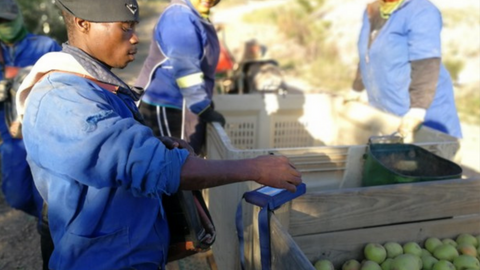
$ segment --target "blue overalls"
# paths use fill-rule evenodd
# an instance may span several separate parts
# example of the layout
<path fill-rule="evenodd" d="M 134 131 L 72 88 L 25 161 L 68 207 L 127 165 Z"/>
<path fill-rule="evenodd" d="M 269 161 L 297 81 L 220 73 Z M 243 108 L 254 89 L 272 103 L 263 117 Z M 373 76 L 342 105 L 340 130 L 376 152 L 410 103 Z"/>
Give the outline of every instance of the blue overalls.
<path fill-rule="evenodd" d="M 30 169 L 26 160 L 26 153 L 23 140 L 14 138 L 10 135 L 5 118 L 5 112 L 2 103 L 0 106 L 0 132 L 3 142 L 0 146 L 0 150 L 2 166 L 2 191 L 8 204 L 12 207 L 23 211 L 38 218 L 41 213 L 43 201 L 34 185 Z M 12 46 L 7 46 L 1 42 L 0 45 L 5 66 L 18 67 L 22 68 L 33 65 L 40 57 L 49 52 L 54 51 L 60 51 L 61 47 L 52 39 L 48 37 L 29 33 L 25 38 Z M 4 71 L 0 68 L 0 79 L 4 79 Z"/>
<path fill-rule="evenodd" d="M 369 47 L 370 24 L 367 12 L 364 14 L 362 27 L 359 38 L 358 45 L 359 56 L 362 79 L 368 94 L 369 103 L 379 109 L 400 116 L 405 115 L 410 108 L 409 86 L 411 81 L 411 61 L 432 58 L 441 58 L 441 43 L 440 34 L 442 26 L 441 14 L 437 8 L 427 0 L 405 0 L 403 4 L 392 14 Z M 442 64 L 440 68 L 440 72 L 437 87 L 433 101 L 427 111 L 423 125 L 446 133 L 458 138 L 463 137 L 455 105 L 452 81 L 448 72 Z"/>

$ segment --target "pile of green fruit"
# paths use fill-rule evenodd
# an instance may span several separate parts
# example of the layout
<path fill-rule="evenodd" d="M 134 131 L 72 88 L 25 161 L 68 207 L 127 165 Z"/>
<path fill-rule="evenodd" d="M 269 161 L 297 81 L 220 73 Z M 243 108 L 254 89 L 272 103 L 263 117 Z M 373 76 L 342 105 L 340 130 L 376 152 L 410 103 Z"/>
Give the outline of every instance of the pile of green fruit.
<path fill-rule="evenodd" d="M 407 242 L 402 245 L 396 242 L 387 242 L 383 244 L 375 243 L 368 243 L 364 248 L 364 258 L 361 262 L 355 259 L 351 259 L 343 263 L 342 268 L 337 270 L 480 270 L 480 235 L 474 236 L 467 233 L 462 233 L 454 239 L 449 238 L 441 239 L 434 237 L 430 237 L 425 240 L 422 246 L 416 242 Z M 321 259 L 314 263 L 316 270 L 335 270 L 333 263 L 326 259 Z"/>

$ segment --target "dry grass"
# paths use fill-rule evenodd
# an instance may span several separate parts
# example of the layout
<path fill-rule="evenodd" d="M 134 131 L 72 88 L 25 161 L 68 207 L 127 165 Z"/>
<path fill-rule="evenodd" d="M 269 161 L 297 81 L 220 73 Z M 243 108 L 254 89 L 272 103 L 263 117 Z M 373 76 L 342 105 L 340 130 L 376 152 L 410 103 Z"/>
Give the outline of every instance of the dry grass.
<path fill-rule="evenodd" d="M 283 70 L 289 71 L 317 88 L 330 91 L 342 90 L 350 87 L 353 75 L 346 71 L 351 69 L 341 62 L 339 55 L 340 53 L 336 45 L 327 41 L 327 36 L 331 30 L 331 24 L 328 20 L 323 20 L 316 15 L 318 9 L 322 7 L 324 0 L 319 0 L 312 2 L 300 0 L 294 5 L 282 6 L 278 7 L 258 10 L 247 15 L 243 18 L 246 23 L 254 23 L 271 24 L 282 30 L 285 37 L 293 41 L 304 49 L 302 57 L 292 52 L 289 57 L 284 57 L 278 60 Z"/>
<path fill-rule="evenodd" d="M 457 109 L 459 113 L 459 116 L 462 122 L 465 123 L 477 125 L 480 125 L 480 83 L 475 83 L 473 84 L 459 87 L 461 88 L 456 90 L 456 92 L 462 91 L 462 94 L 457 94 L 455 98 L 456 102 Z"/>

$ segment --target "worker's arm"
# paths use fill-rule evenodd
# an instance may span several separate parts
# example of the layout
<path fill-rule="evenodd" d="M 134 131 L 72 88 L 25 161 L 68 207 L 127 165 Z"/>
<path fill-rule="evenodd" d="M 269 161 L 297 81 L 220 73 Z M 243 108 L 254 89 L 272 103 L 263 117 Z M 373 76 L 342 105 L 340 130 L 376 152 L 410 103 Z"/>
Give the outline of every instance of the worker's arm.
<path fill-rule="evenodd" d="M 357 66 L 355 77 L 353 81 L 352 86 L 348 93 L 345 94 L 344 99 L 344 103 L 346 103 L 352 101 L 356 101 L 360 100 L 361 95 L 365 87 L 364 88 L 363 80 L 361 76 L 360 66 L 360 62 Z"/>
<path fill-rule="evenodd" d="M 296 186 L 302 182 L 301 178 L 301 174 L 289 161 L 287 157 L 270 155 L 266 156 L 260 156 L 252 159 L 234 160 L 207 160 L 190 155 L 182 167 L 180 185 L 180 189 L 189 190 L 208 188 L 237 182 L 250 181 L 254 181 L 260 184 L 278 188 L 286 189 L 293 192 L 296 190 Z"/>
<path fill-rule="evenodd" d="M 212 90 L 207 88 L 204 71 L 202 67 L 202 60 L 205 56 L 207 40 L 206 34 L 199 25 L 194 15 L 182 9 L 172 10 L 170 16 L 165 17 L 159 27 L 160 36 L 158 38 L 160 46 L 172 65 L 172 74 L 185 100 L 186 105 L 189 110 L 196 114 L 205 122 L 219 122 L 223 127 L 225 124 L 225 119 L 220 113 L 214 110 L 209 94 Z"/>
<path fill-rule="evenodd" d="M 364 89 L 365 88 L 361 74 L 360 67 L 360 63 L 358 63 L 356 72 L 354 81 L 353 81 L 351 89 L 357 92 L 362 92 Z"/>
<path fill-rule="evenodd" d="M 423 122 L 426 114 L 426 111 L 430 106 L 434 98 L 440 70 L 440 58 L 430 58 L 428 59 L 417 60 L 411 62 L 411 82 L 409 87 L 410 99 L 410 109 L 403 117 L 400 125 L 398 129 L 399 133 L 404 136 L 408 136 L 416 131 Z"/>
<path fill-rule="evenodd" d="M 440 70 L 440 58 L 430 58 L 428 59 L 417 60 L 411 62 L 411 83 L 409 87 L 410 99 L 410 108 L 419 108 L 428 109 L 433 101 L 435 94 L 439 76 Z"/>
<path fill-rule="evenodd" d="M 156 38 L 163 52 L 168 58 L 171 65 L 171 74 L 186 101 L 186 105 L 193 113 L 198 114 L 207 108 L 211 102 L 208 95 L 201 62 L 204 56 L 205 50 L 206 37 L 201 28 L 196 22 L 195 15 L 184 8 L 177 7 L 169 9 L 167 14 L 162 17 L 161 21 L 158 25 L 158 29 L 156 34 Z"/>
<path fill-rule="evenodd" d="M 398 131 L 403 135 L 409 136 L 409 134 L 413 134 L 424 120 L 427 111 L 434 99 L 440 70 L 441 54 L 441 30 L 443 25 L 440 11 L 433 6 L 429 6 L 423 9 L 415 10 L 406 24 L 408 36 L 408 53 L 411 66 L 411 82 L 409 87 L 410 101 L 410 109 L 403 117 Z"/>

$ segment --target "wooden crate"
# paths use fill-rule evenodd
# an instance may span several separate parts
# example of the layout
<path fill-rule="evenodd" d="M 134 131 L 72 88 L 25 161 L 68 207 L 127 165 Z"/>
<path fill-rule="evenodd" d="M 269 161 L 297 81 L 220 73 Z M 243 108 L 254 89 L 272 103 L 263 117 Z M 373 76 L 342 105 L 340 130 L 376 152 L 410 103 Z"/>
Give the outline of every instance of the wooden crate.
<path fill-rule="evenodd" d="M 454 238 L 461 233 L 480 234 L 480 179 L 456 179 L 416 183 L 354 188 L 313 192 L 308 193 L 288 204 L 271 218 L 271 231 L 272 269 L 313 269 L 312 262 L 322 258 L 331 260 L 337 269 L 348 259 L 363 260 L 363 247 L 369 242 L 384 243 L 388 241 L 403 243 L 414 241 L 422 245 L 425 239 L 432 236 L 440 238 Z M 253 251 L 251 269 L 261 269 L 259 248 L 257 242 Z"/>
<path fill-rule="evenodd" d="M 370 136 L 390 134 L 399 126 L 400 118 L 387 114 L 365 104 L 357 102 L 352 102 L 345 105 L 339 98 L 328 94 L 316 94 L 280 96 L 271 94 L 264 95 L 220 95 L 214 96 L 216 110 L 220 111 L 225 117 L 227 123 L 224 129 L 217 122 L 207 127 L 207 159 L 235 159 L 250 158 L 271 153 L 287 156 L 302 173 L 303 182 L 307 184 L 308 192 L 331 190 L 344 190 L 360 186 L 363 161 L 363 155 L 366 151 L 366 144 Z M 212 250 L 219 269 L 231 270 L 240 269 L 238 244 L 235 223 L 235 210 L 244 192 L 258 188 L 257 184 L 250 182 L 212 188 L 204 191 L 204 196 L 217 229 L 217 238 Z M 458 140 L 446 134 L 427 128 L 421 128 L 415 138 L 415 144 L 447 159 L 454 160 L 459 146 Z M 258 257 L 256 253 L 254 240 L 257 236 L 253 228 L 253 220 L 254 216 L 252 207 L 244 207 L 245 242 L 247 266 L 251 268 Z M 288 210 L 277 210 L 277 214 Z"/>

